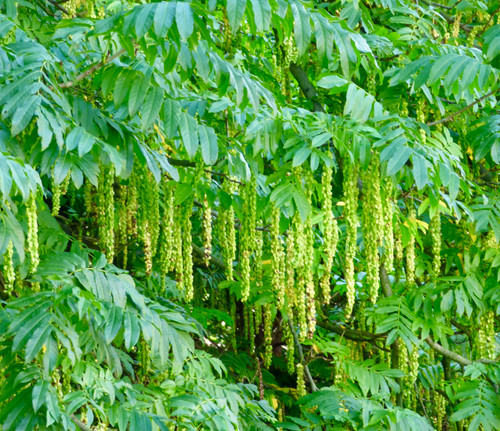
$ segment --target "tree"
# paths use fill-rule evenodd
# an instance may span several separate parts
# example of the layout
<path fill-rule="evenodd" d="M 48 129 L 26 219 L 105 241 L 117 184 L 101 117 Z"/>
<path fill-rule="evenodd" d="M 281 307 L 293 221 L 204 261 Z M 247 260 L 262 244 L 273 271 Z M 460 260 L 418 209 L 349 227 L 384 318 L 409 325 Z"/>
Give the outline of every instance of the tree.
<path fill-rule="evenodd" d="M 496 335 L 499 324 L 500 206 L 498 167 L 500 160 L 500 114 L 497 104 L 500 68 L 500 12 L 495 1 L 374 0 L 323 2 L 295 0 L 236 0 L 200 2 L 138 2 L 123 0 L 0 0 L 0 109 L 0 430 L 62 429 L 177 430 L 325 429 L 500 430 L 500 373 Z"/>

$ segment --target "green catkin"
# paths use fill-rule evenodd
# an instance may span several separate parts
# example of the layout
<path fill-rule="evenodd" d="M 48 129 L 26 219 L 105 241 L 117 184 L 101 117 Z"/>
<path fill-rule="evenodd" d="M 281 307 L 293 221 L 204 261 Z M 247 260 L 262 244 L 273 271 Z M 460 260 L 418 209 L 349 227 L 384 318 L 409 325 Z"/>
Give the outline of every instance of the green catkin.
<path fill-rule="evenodd" d="M 127 264 L 128 250 L 128 240 L 127 217 L 127 200 L 128 188 L 121 184 L 119 188 L 118 205 L 117 232 L 116 242 L 118 246 L 118 250 L 122 253 L 122 267 L 126 268 Z"/>
<path fill-rule="evenodd" d="M 357 181 L 358 173 L 357 168 L 350 160 L 345 163 L 346 167 L 343 188 L 344 192 L 345 210 L 346 232 L 345 270 L 345 276 L 347 295 L 347 304 L 345 309 L 345 313 L 347 320 L 351 315 L 354 307 L 355 297 L 355 284 L 354 261 L 356 253 L 357 230 L 358 222 L 357 214 L 358 198 L 358 192 Z"/>
<path fill-rule="evenodd" d="M 174 232 L 175 228 L 173 228 L 175 222 L 174 215 L 174 188 L 165 180 L 162 185 L 163 191 L 163 215 L 161 225 L 160 234 L 159 261 L 162 287 L 164 287 L 165 280 L 167 273 L 175 269 L 174 249 Z"/>
<path fill-rule="evenodd" d="M 295 281 L 295 269 L 296 265 L 295 252 L 295 244 L 294 229 L 290 229 L 288 233 L 286 249 L 286 284 L 286 311 L 288 320 L 283 319 L 283 330 L 284 338 L 287 348 L 287 364 L 289 373 L 292 374 L 295 370 L 295 346 L 291 326 L 293 327 L 294 317 L 294 310 L 296 302 Z"/>
<path fill-rule="evenodd" d="M 415 235 L 411 231 L 409 241 L 406 247 L 406 282 L 408 287 L 413 287 L 415 283 Z M 416 211 L 412 200 L 409 203 L 409 212 L 408 216 L 413 224 L 416 219 Z"/>
<path fill-rule="evenodd" d="M 427 118 L 426 109 L 426 101 L 424 97 L 423 96 L 418 99 L 416 111 L 417 121 L 423 124 L 425 124 Z M 425 145 L 427 137 L 426 132 L 424 128 L 420 128 L 420 134 L 422 142 Z"/>
<path fill-rule="evenodd" d="M 245 302 L 248 300 L 250 293 L 250 275 L 251 267 L 250 256 L 254 253 L 255 247 L 256 217 L 256 190 L 257 186 L 255 177 L 252 177 L 251 181 L 242 189 L 243 205 L 243 216 L 241 221 L 240 240 L 240 259 L 241 269 L 242 291 L 242 301 Z"/>
<path fill-rule="evenodd" d="M 436 429 L 439 430 L 443 430 L 443 427 L 444 419 L 446 415 L 446 400 L 444 396 L 437 392 L 434 392 L 434 398 L 436 414 Z"/>
<path fill-rule="evenodd" d="M 402 241 L 402 234 L 401 229 L 399 223 L 396 223 L 394 231 L 394 256 L 395 276 L 396 280 L 400 280 L 401 274 L 402 264 L 404 256 Z"/>
<path fill-rule="evenodd" d="M 297 313 L 297 323 L 299 327 L 299 338 L 302 342 L 306 338 L 308 326 L 307 324 L 306 295 L 306 278 L 304 268 L 308 271 L 311 270 L 306 268 L 306 261 L 307 239 L 305 229 L 298 213 L 296 213 L 293 218 L 292 223 L 293 223 L 294 235 L 296 245 L 295 250 L 296 258 L 295 256 L 296 267 L 295 294 L 294 294 Z"/>
<path fill-rule="evenodd" d="M 236 234 L 234 222 L 235 222 L 235 214 L 234 209 L 232 206 L 228 209 L 221 209 L 219 212 L 218 223 L 219 237 L 219 241 L 221 245 L 221 250 L 225 266 L 225 274 L 228 281 L 234 281 L 233 264 L 236 257 Z M 227 193 L 232 196 L 235 189 L 234 183 L 226 180 L 223 185 L 223 190 Z"/>
<path fill-rule="evenodd" d="M 114 200 L 114 172 L 113 168 L 106 170 L 101 166 L 99 178 L 98 191 L 98 215 L 99 237 L 100 247 L 103 253 L 106 255 L 108 262 L 112 263 L 114 258 L 115 239 L 114 228 L 115 215 Z"/>
<path fill-rule="evenodd" d="M 235 296 L 228 292 L 230 305 L 230 315 L 233 322 L 233 324 L 231 328 L 230 336 L 230 340 L 232 348 L 234 352 L 237 352 L 237 341 L 236 337 L 237 329 L 237 313 L 236 300 Z"/>
<path fill-rule="evenodd" d="M 192 237 L 191 228 L 192 230 L 191 216 L 193 203 L 193 199 L 187 199 L 182 205 L 182 215 L 181 219 L 182 227 L 182 249 L 184 276 L 183 275 L 185 296 L 187 302 L 192 301 L 194 295 L 193 274 L 192 245 Z"/>
<path fill-rule="evenodd" d="M 480 316 L 478 324 L 476 344 L 477 358 L 494 359 L 496 342 L 495 339 L 495 329 L 494 325 L 495 321 L 495 315 L 493 311 L 489 311 L 484 313 Z"/>
<path fill-rule="evenodd" d="M 296 365 L 297 379 L 297 392 L 299 397 L 305 396 L 306 394 L 306 390 L 304 376 L 304 368 L 303 364 L 299 363 Z"/>
<path fill-rule="evenodd" d="M 173 225 L 173 243 L 172 252 L 173 270 L 175 271 L 176 277 L 177 289 L 181 292 L 185 293 L 185 288 L 184 277 L 185 273 L 184 268 L 183 252 L 182 217 L 182 213 L 180 207 L 176 206 L 175 209 L 174 216 L 175 222 Z"/>
<path fill-rule="evenodd" d="M 322 189 L 323 201 L 322 205 L 324 230 L 323 235 L 324 239 L 323 250 L 323 268 L 324 272 L 320 280 L 320 286 L 324 303 L 327 304 L 330 302 L 331 288 L 331 272 L 339 238 L 338 227 L 332 211 L 332 168 L 326 167 L 323 173 L 322 180 Z"/>
<path fill-rule="evenodd" d="M 305 285 L 306 303 L 307 337 L 312 338 L 316 328 L 316 305 L 315 298 L 316 294 L 312 268 L 314 261 L 314 234 L 312 224 L 311 216 L 309 216 L 306 225 L 306 245 L 305 264 L 302 271 L 303 271 L 305 278 Z M 301 337 L 304 336 L 301 326 Z"/>
<path fill-rule="evenodd" d="M 369 166 L 363 177 L 363 234 L 366 260 L 367 264 L 367 274 L 366 278 L 369 287 L 371 303 L 375 304 L 378 296 L 380 282 L 379 273 L 380 261 L 378 248 L 382 245 L 382 238 L 384 230 L 384 225 L 382 211 L 382 206 L 380 190 L 380 180 L 379 161 L 378 156 L 373 155 Z"/>
<path fill-rule="evenodd" d="M 411 408 L 414 409 L 416 408 L 416 396 L 414 388 L 415 383 L 418 377 L 419 367 L 419 352 L 417 346 L 413 345 L 411 354 L 409 356 L 409 366 L 407 387 L 410 389 L 409 393 L 411 401 Z"/>
<path fill-rule="evenodd" d="M 429 229 L 432 241 L 432 255 L 433 255 L 431 271 L 431 279 L 434 283 L 439 276 L 440 272 L 441 264 L 441 241 L 442 243 L 441 234 L 441 223 L 439 211 L 431 218 L 430 222 Z"/>
<path fill-rule="evenodd" d="M 67 192 L 71 177 L 71 171 L 68 172 L 62 183 L 58 185 L 54 184 L 54 178 L 53 181 L 53 205 L 51 213 L 54 216 L 58 215 L 60 210 L 60 206 L 61 202 L 60 203 L 61 196 L 66 194 Z"/>
<path fill-rule="evenodd" d="M 278 207 L 273 206 L 272 210 L 270 234 L 271 242 L 271 253 L 272 259 L 271 263 L 272 279 L 272 285 L 277 297 L 277 305 L 279 309 L 282 309 L 284 305 L 285 292 L 284 263 L 284 253 L 279 230 L 280 218 L 281 211 Z"/>
<path fill-rule="evenodd" d="M 39 255 L 38 227 L 38 219 L 36 199 L 36 195 L 33 193 L 31 193 L 27 201 L 26 210 L 28 222 L 28 226 L 27 245 L 30 258 L 30 273 L 34 273 L 37 269 L 40 262 Z"/>
<path fill-rule="evenodd" d="M 271 304 L 267 303 L 263 305 L 263 312 L 264 334 L 264 344 L 265 348 L 264 357 L 264 366 L 268 369 L 271 365 L 273 353 L 272 340 L 273 321 L 272 319 Z"/>
<path fill-rule="evenodd" d="M 248 304 L 248 327 L 249 333 L 248 331 L 249 349 L 249 350 L 252 355 L 255 351 L 255 332 L 254 311 L 252 306 Z"/>
<path fill-rule="evenodd" d="M 384 197 L 383 204 L 383 219 L 384 231 L 383 229 L 384 253 L 382 259 L 384 265 L 387 272 L 390 273 L 394 270 L 394 265 L 395 243 L 393 223 L 394 207 L 393 197 L 394 193 L 394 187 L 390 179 L 388 177 L 383 183 L 383 193 Z"/>
<path fill-rule="evenodd" d="M 91 218 L 92 214 L 94 214 L 95 210 L 94 191 L 94 187 L 89 180 L 86 180 L 84 186 L 84 201 L 87 217 Z"/>
<path fill-rule="evenodd" d="M 203 263 L 207 268 L 210 263 L 212 252 L 212 209 L 210 206 L 206 192 L 203 197 L 202 230 L 203 246 L 204 252 L 203 259 Z M 207 173 L 207 178 L 209 185 L 211 181 L 211 175 Z"/>
<path fill-rule="evenodd" d="M 14 266 L 13 261 L 13 254 L 14 250 L 12 241 L 9 241 L 8 245 L 3 257 L 3 273 L 5 281 L 5 293 L 9 296 L 11 296 L 14 290 L 14 286 L 16 279 Z"/>

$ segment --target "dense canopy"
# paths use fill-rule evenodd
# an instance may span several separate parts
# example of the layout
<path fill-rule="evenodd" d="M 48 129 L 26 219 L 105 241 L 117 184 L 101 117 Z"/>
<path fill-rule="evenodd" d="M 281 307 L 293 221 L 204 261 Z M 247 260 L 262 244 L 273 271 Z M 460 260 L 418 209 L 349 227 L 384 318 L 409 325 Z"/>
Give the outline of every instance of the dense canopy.
<path fill-rule="evenodd" d="M 500 326 L 500 111 L 497 100 L 500 83 L 500 8 L 495 0 L 339 0 L 328 2 L 293 0 L 156 1 L 136 0 L 0 0 L 0 430 L 367 430 L 500 430 L 500 348 L 497 337 Z"/>

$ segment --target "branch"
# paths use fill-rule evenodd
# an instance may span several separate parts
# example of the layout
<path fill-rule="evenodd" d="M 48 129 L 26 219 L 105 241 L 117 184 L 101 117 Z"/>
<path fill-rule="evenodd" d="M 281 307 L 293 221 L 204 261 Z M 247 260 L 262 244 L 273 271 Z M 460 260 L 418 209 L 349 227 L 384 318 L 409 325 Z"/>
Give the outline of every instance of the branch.
<path fill-rule="evenodd" d="M 84 423 L 78 419 L 75 415 L 71 415 L 71 417 L 72 421 L 76 424 L 81 431 L 91 431 L 93 430 Z"/>
<path fill-rule="evenodd" d="M 473 361 L 458 354 L 445 348 L 439 344 L 435 342 L 428 336 L 425 340 L 428 345 L 437 352 L 443 356 L 448 358 L 454 361 L 463 366 L 471 365 Z M 492 364 L 496 362 L 489 359 L 482 358 L 476 361 L 485 364 Z"/>
<path fill-rule="evenodd" d="M 468 105 L 460 110 L 453 113 L 446 117 L 436 121 L 427 124 L 427 126 L 432 126 L 450 121 L 473 106 L 479 103 L 497 92 L 500 88 L 496 88 L 498 89 L 493 90 L 480 98 L 472 102 Z"/>
<path fill-rule="evenodd" d="M 306 72 L 299 66 L 295 63 L 290 63 L 289 69 L 292 74 L 297 81 L 299 86 L 303 93 L 305 97 L 313 102 L 313 111 L 318 112 L 326 112 L 322 105 L 318 100 L 317 93 L 313 85 L 310 81 L 308 77 Z"/>
<path fill-rule="evenodd" d="M 69 11 L 58 3 L 57 1 L 53 0 L 49 0 L 49 2 L 53 5 L 59 10 L 66 14 L 67 15 L 69 15 Z"/>
<path fill-rule="evenodd" d="M 99 69 L 103 67 L 114 60 L 122 55 L 126 52 L 126 49 L 122 49 L 110 56 L 108 56 L 102 61 L 96 63 L 87 70 L 76 76 L 74 80 L 61 83 L 59 86 L 61 88 L 69 88 L 74 86 L 78 82 L 84 79 Z"/>
<path fill-rule="evenodd" d="M 309 369 L 307 365 L 304 360 L 303 350 L 301 344 L 294 327 L 288 316 L 282 316 L 286 320 L 292 333 L 299 355 L 299 359 L 302 364 L 304 368 L 305 375 L 309 382 L 312 392 L 319 391 L 313 379 Z"/>

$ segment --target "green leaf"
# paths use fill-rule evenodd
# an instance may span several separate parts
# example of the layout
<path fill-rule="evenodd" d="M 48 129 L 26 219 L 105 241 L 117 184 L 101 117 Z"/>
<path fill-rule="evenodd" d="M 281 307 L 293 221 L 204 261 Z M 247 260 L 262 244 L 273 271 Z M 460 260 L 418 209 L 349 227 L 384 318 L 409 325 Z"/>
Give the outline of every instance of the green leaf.
<path fill-rule="evenodd" d="M 413 173 L 414 179 L 418 189 L 420 190 L 425 187 L 428 178 L 426 162 L 424 158 L 415 153 L 412 155 L 413 167 Z"/>
<path fill-rule="evenodd" d="M 197 121 L 191 116 L 185 113 L 181 113 L 179 125 L 179 129 L 182 140 L 189 157 L 192 158 L 195 156 L 198 149 L 199 144 L 198 125 Z"/>
<path fill-rule="evenodd" d="M 128 106 L 129 114 L 132 118 L 136 114 L 142 105 L 145 99 L 147 92 L 151 79 L 151 73 L 149 72 L 145 75 L 139 74 L 139 76 L 134 79 L 132 85 L 130 89 L 130 93 L 128 101 Z"/>
<path fill-rule="evenodd" d="M 34 359 L 41 349 L 43 345 L 47 344 L 50 336 L 53 330 L 53 327 L 51 323 L 51 319 L 46 319 L 36 328 L 28 342 L 26 346 L 25 353 L 25 361 L 29 362 Z"/>
<path fill-rule="evenodd" d="M 256 24 L 258 31 L 263 32 L 268 31 L 269 27 L 271 21 L 272 13 L 271 7 L 268 0 L 251 0 L 255 24 Z"/>
<path fill-rule="evenodd" d="M 299 166 L 307 160 L 312 151 L 309 147 L 304 146 L 299 149 L 295 154 L 293 158 L 293 167 L 295 167 Z"/>
<path fill-rule="evenodd" d="M 36 95 L 32 95 L 16 110 L 13 116 L 12 121 L 11 132 L 12 136 L 15 136 L 22 132 L 28 125 L 33 117 L 40 103 L 40 96 Z"/>
<path fill-rule="evenodd" d="M 218 149 L 217 136 L 215 133 L 213 128 L 205 126 L 200 126 L 198 130 L 199 134 L 199 138 L 201 146 L 202 155 L 204 162 L 208 165 L 213 165 L 217 162 L 218 154 Z"/>
<path fill-rule="evenodd" d="M 409 147 L 403 146 L 400 151 L 394 154 L 388 162 L 387 167 L 387 175 L 392 175 L 398 172 L 405 164 L 408 160 L 410 156 L 413 152 Z"/>
<path fill-rule="evenodd" d="M 177 2 L 176 7 L 176 22 L 178 30 L 180 35 L 183 40 L 187 40 L 192 34 L 194 29 L 194 25 L 193 14 L 190 3 L 184 2 Z"/>
<path fill-rule="evenodd" d="M 295 202 L 297 209 L 298 210 L 302 221 L 305 222 L 309 216 L 311 212 L 311 206 L 303 190 L 295 188 L 293 192 L 293 198 Z"/>
<path fill-rule="evenodd" d="M 303 5 L 297 0 L 293 0 L 291 3 L 291 9 L 293 14 L 294 20 L 294 33 L 298 51 L 300 57 L 303 55 L 307 49 L 309 45 L 311 40 L 312 32 L 310 20 L 310 15 L 305 9 Z"/>
<path fill-rule="evenodd" d="M 50 383 L 43 379 L 37 382 L 33 387 L 32 394 L 32 403 L 34 411 L 37 412 L 45 403 L 48 390 L 50 386 Z"/>
<path fill-rule="evenodd" d="M 154 17 L 154 30 L 156 34 L 159 38 L 164 38 L 173 23 L 174 18 L 176 14 L 176 3 L 170 2 L 162 2 L 158 3 Z"/>
<path fill-rule="evenodd" d="M 227 16 L 232 33 L 234 35 L 240 27 L 241 21 L 244 15 L 247 2 L 247 0 L 227 0 L 226 5 Z"/>
<path fill-rule="evenodd" d="M 157 119 L 163 102 L 164 92 L 162 88 L 158 87 L 151 87 L 146 96 L 141 113 L 141 126 L 142 130 L 148 130 Z"/>

